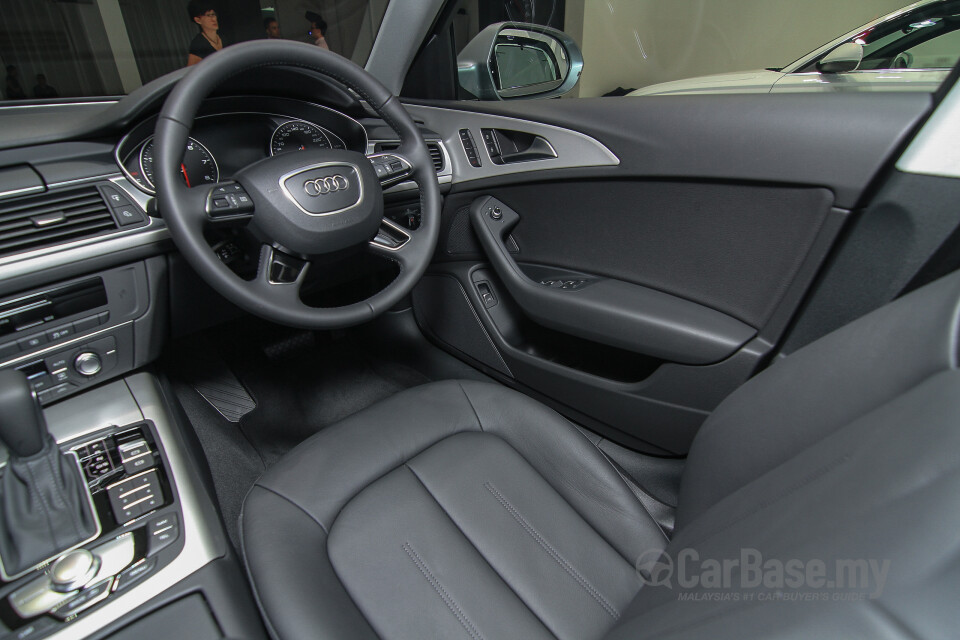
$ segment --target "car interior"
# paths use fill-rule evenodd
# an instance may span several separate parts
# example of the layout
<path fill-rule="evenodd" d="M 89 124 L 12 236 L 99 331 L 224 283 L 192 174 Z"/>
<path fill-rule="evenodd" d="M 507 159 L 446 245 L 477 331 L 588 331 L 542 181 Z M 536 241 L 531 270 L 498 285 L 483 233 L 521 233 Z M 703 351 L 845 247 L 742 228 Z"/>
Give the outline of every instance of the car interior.
<path fill-rule="evenodd" d="M 572 89 L 588 60 L 564 32 L 510 18 L 481 31 L 457 60 L 453 41 L 458 2 L 390 0 L 364 66 L 302 42 L 263 40 L 238 43 L 121 96 L 0 105 L 0 637 L 21 639 L 274 638 L 951 638 L 958 625 L 960 451 L 960 274 L 960 89 L 955 68 L 938 92 L 555 98 Z"/>

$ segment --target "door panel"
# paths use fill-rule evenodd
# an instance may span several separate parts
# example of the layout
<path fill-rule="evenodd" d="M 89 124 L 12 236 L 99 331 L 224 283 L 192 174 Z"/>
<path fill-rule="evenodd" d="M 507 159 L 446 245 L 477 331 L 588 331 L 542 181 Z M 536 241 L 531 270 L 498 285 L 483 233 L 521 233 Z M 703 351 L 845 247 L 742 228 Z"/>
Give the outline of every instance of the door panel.
<path fill-rule="evenodd" d="M 441 238 L 435 262 L 412 298 L 422 330 L 444 348 L 506 383 L 539 395 L 571 418 L 631 447 L 661 455 L 684 455 L 705 416 L 771 358 L 848 221 L 870 190 L 874 179 L 930 106 L 930 96 L 886 96 L 871 109 L 864 96 L 702 96 L 549 101 L 504 105 L 469 104 L 458 110 L 412 107 L 429 128 L 439 132 L 459 169 L 445 203 Z M 524 130 L 520 115 L 537 120 L 531 133 L 546 125 L 572 129 L 610 150 L 619 163 L 578 168 L 567 154 L 563 169 L 515 166 L 497 176 L 471 172 L 459 142 L 462 128 L 479 131 L 499 115 L 512 117 L 511 130 Z"/>

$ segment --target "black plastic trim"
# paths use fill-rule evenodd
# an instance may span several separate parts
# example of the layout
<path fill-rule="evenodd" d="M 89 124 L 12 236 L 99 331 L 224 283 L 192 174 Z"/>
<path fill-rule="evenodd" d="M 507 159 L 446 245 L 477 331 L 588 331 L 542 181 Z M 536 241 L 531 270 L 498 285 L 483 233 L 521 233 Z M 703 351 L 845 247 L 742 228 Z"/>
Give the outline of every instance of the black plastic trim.
<path fill-rule="evenodd" d="M 511 294 L 530 317 L 545 326 L 580 337 L 669 361 L 687 364 L 708 364 L 728 358 L 757 333 L 755 329 L 725 314 L 669 294 L 619 280 L 585 275 L 590 281 L 589 285 L 575 290 L 565 290 L 543 285 L 528 278 L 513 259 L 504 243 L 504 238 L 520 219 L 519 215 L 502 202 L 490 197 L 476 199 L 471 208 L 473 226 L 493 266 Z"/>

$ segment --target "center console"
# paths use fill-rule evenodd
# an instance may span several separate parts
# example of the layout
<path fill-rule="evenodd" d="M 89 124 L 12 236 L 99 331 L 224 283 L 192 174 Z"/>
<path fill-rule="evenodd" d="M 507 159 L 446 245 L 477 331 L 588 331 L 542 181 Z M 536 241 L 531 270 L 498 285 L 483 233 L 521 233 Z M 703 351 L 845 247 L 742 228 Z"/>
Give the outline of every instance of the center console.
<path fill-rule="evenodd" d="M 168 619 L 190 626 L 192 637 L 220 638 L 227 634 L 259 639 L 259 620 L 241 621 L 244 614 L 226 614 L 223 607 L 254 611 L 244 586 L 237 592 L 238 572 L 235 560 L 228 559 L 233 585 L 202 578 L 216 567 L 230 552 L 214 507 L 189 452 L 190 446 L 172 419 L 157 380 L 149 374 L 138 374 L 90 390 L 45 409 L 46 426 L 61 450 L 78 461 L 99 522 L 96 538 L 0 584 L 0 639 L 168 637 L 171 628 L 150 621 Z M 229 630 L 232 624 L 244 630 L 242 635 Z"/>

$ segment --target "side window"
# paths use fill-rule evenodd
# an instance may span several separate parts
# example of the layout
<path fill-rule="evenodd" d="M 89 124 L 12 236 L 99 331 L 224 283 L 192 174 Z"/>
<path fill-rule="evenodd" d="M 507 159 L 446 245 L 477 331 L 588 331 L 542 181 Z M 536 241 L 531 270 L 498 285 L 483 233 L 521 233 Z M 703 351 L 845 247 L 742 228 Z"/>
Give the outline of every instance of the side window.
<path fill-rule="evenodd" d="M 927 41 L 898 54 L 893 63 L 893 68 L 927 69 L 941 69 L 953 67 L 960 59 L 960 30 L 954 30 Z"/>

